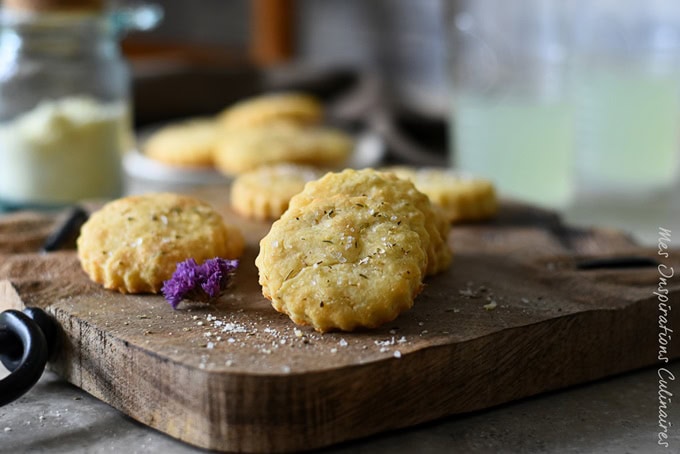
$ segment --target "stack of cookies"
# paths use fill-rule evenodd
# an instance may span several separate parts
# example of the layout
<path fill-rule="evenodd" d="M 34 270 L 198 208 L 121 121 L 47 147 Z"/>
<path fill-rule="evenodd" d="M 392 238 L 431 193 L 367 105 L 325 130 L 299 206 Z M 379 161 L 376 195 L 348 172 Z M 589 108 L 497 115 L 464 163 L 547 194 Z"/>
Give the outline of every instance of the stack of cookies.
<path fill-rule="evenodd" d="M 228 108 L 214 118 L 195 119 L 183 123 L 173 124 L 159 130 L 149 138 L 144 147 L 144 152 L 148 157 L 170 165 L 185 167 L 214 167 L 226 175 L 234 175 L 255 169 L 261 166 L 282 163 L 293 163 L 324 167 L 342 166 L 352 152 L 354 145 L 349 136 L 342 132 L 322 125 L 323 109 L 318 100 L 309 95 L 297 93 L 281 93 L 265 95 L 242 101 Z"/>
<path fill-rule="evenodd" d="M 318 180 L 308 183 L 302 192 L 292 198 L 288 209 L 274 225 L 260 244 L 260 252 L 256 260 L 264 296 L 269 299 L 276 310 L 287 314 L 295 323 L 312 325 L 317 331 L 352 330 L 361 327 L 375 327 L 394 319 L 403 311 L 410 308 L 421 289 L 424 277 L 447 269 L 451 260 L 451 252 L 447 245 L 449 224 L 432 206 L 427 196 L 418 191 L 413 184 L 392 174 L 367 169 L 329 173 Z"/>

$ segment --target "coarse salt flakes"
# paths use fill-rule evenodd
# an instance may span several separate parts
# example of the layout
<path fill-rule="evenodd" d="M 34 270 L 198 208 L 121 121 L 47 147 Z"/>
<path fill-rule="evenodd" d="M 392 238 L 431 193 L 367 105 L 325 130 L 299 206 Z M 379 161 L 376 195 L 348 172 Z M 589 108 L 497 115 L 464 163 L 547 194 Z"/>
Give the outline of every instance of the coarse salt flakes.
<path fill-rule="evenodd" d="M 348 343 L 345 339 L 341 339 L 338 343 L 341 347 L 345 347 L 349 344 Z"/>
<path fill-rule="evenodd" d="M 379 346 L 387 346 L 394 345 L 395 341 L 395 338 L 393 337 L 390 339 L 380 341 L 378 340 L 374 341 L 375 344 Z"/>
<path fill-rule="evenodd" d="M 401 358 L 402 355 L 400 351 L 399 352 L 398 350 L 394 352 L 393 355 L 396 358 Z"/>
<path fill-rule="evenodd" d="M 246 328 L 243 326 L 238 324 L 232 323 L 231 324 L 230 322 L 225 324 L 221 331 L 224 333 L 228 332 L 233 333 L 238 333 L 247 332 Z"/>

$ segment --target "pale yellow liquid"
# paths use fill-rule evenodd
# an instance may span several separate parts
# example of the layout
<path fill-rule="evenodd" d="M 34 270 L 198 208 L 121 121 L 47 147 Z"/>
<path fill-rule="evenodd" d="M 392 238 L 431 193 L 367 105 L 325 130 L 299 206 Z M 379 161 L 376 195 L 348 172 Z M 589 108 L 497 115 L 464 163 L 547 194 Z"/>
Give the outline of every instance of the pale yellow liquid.
<path fill-rule="evenodd" d="M 633 192 L 637 190 L 670 187 L 677 174 L 680 149 L 680 77 L 657 77 L 634 70 L 620 71 L 588 71 L 576 76 L 574 93 L 577 136 L 577 158 L 576 163 L 579 180 L 590 189 L 612 189 L 622 192 Z"/>
<path fill-rule="evenodd" d="M 516 100 L 490 101 L 480 97 L 462 95 L 454 99 L 455 168 L 491 179 L 499 189 L 501 196 L 507 196 L 549 207 L 561 208 L 569 203 L 572 193 L 572 168 L 573 130 L 571 108 L 567 103 L 544 103 Z"/>

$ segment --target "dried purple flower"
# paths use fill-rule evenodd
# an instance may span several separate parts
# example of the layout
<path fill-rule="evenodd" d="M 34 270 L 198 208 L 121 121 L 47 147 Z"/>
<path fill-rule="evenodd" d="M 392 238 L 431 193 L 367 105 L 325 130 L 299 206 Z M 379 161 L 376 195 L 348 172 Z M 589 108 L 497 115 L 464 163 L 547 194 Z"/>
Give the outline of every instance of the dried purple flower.
<path fill-rule="evenodd" d="M 202 265 L 198 265 L 194 259 L 190 258 L 178 264 L 172 278 L 164 282 L 161 290 L 166 299 L 175 310 L 182 300 L 207 301 L 219 297 L 227 287 L 238 265 L 238 260 L 229 260 L 218 258 L 206 260 Z"/>

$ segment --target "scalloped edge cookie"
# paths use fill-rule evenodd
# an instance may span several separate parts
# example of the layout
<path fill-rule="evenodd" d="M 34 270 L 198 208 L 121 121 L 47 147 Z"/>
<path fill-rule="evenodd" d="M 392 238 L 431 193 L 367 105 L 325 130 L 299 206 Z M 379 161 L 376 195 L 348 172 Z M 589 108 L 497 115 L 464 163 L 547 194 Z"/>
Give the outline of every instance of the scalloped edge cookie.
<path fill-rule="evenodd" d="M 360 327 L 373 328 L 390 321 L 412 306 L 415 298 L 422 288 L 423 273 L 427 260 L 420 237 L 388 202 L 368 197 L 349 197 L 338 195 L 312 200 L 309 204 L 289 209 L 272 227 L 269 233 L 260 243 L 260 252 L 256 260 L 264 296 L 271 300 L 274 309 L 288 315 L 296 324 L 311 325 L 318 331 L 323 332 L 337 329 L 350 331 Z"/>
<path fill-rule="evenodd" d="M 383 169 L 384 171 L 391 172 L 401 178 L 410 179 L 418 189 L 429 197 L 432 202 L 442 208 L 448 221 L 454 223 L 469 221 L 478 221 L 491 218 L 496 214 L 498 207 L 496 192 L 493 184 L 488 180 L 459 173 L 452 170 L 433 168 L 414 168 L 401 166 Z"/>
<path fill-rule="evenodd" d="M 122 198 L 108 203 L 92 215 L 82 228 L 77 242 L 78 256 L 83 269 L 93 281 L 100 283 L 106 288 L 125 293 L 157 293 L 161 288 L 163 281 L 171 277 L 178 263 L 192 257 L 199 263 L 214 257 L 236 259 L 244 252 L 244 238 L 236 227 L 225 224 L 221 215 L 208 204 L 192 197 L 169 193 L 157 193 Z"/>
<path fill-rule="evenodd" d="M 277 219 L 285 212 L 292 197 L 302 191 L 307 182 L 315 180 L 321 176 L 321 172 L 313 167 L 290 164 L 277 164 L 279 165 L 264 166 L 238 176 L 232 183 L 230 197 L 232 208 L 239 214 L 245 217 L 258 220 Z"/>

